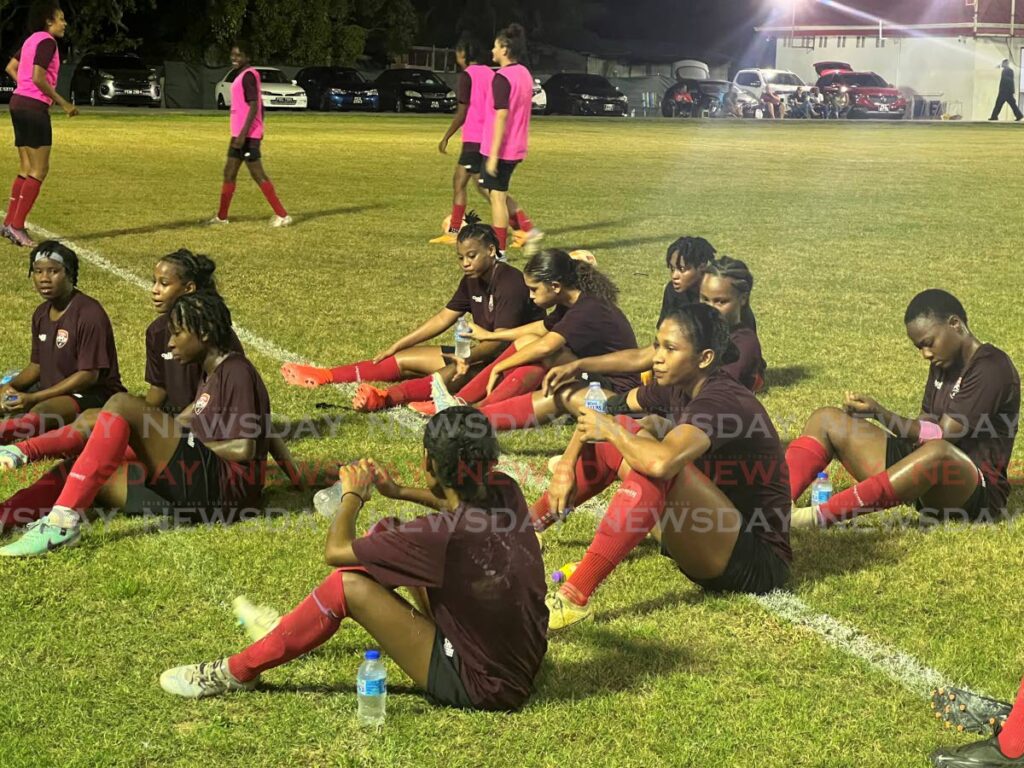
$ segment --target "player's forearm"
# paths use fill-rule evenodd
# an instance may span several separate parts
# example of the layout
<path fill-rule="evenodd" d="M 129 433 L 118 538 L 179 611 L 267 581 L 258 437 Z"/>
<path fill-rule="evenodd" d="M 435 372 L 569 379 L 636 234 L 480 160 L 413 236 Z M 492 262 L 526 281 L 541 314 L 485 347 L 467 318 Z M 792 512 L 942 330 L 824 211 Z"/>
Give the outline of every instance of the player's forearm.
<path fill-rule="evenodd" d="M 79 371 L 51 387 L 32 393 L 32 397 L 35 402 L 40 402 L 57 397 L 68 396 L 82 392 L 95 384 L 99 378 L 99 371 Z"/>
<path fill-rule="evenodd" d="M 577 363 L 580 370 L 587 373 L 600 374 L 635 373 L 648 370 L 652 367 L 654 355 L 653 346 L 642 349 L 621 350 L 603 355 L 594 357 L 580 359 Z"/>

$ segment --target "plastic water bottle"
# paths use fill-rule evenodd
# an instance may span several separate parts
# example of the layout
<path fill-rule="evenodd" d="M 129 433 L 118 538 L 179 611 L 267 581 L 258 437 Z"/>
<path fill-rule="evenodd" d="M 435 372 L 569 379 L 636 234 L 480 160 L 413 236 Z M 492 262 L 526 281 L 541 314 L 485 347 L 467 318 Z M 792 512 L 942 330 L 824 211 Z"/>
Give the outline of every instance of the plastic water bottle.
<path fill-rule="evenodd" d="M 459 318 L 455 328 L 455 357 L 465 360 L 469 358 L 471 354 L 470 327 L 464 316 Z"/>
<path fill-rule="evenodd" d="M 833 491 L 833 487 L 828 475 L 826 472 L 820 472 L 811 487 L 811 505 L 815 513 L 818 514 L 821 506 L 827 503 L 831 498 Z"/>
<path fill-rule="evenodd" d="M 14 369 L 6 371 L 0 379 L 0 386 L 4 386 L 14 379 L 21 371 Z"/>
<path fill-rule="evenodd" d="M 387 685 L 387 672 L 378 650 L 367 650 L 364 655 L 365 659 L 359 668 L 357 678 L 358 719 L 361 726 L 381 726 L 384 722 L 386 711 Z"/>
<path fill-rule="evenodd" d="M 602 388 L 600 382 L 591 382 L 587 391 L 584 404 L 587 408 L 600 413 L 607 413 L 607 397 Z"/>
<path fill-rule="evenodd" d="M 340 481 L 333 485 L 317 492 L 314 496 L 313 502 L 317 513 L 325 517 L 334 518 L 340 504 L 342 493 L 342 487 Z"/>
<path fill-rule="evenodd" d="M 571 577 L 579 565 L 579 562 L 572 562 L 562 566 L 562 567 L 551 574 L 551 580 L 558 586 L 564 585 Z"/>

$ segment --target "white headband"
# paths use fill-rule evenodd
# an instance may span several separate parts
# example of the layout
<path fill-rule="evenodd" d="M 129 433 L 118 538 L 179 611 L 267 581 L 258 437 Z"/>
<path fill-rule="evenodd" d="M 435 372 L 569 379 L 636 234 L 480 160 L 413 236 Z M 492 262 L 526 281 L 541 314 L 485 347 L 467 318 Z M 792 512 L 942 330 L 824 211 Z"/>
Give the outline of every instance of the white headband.
<path fill-rule="evenodd" d="M 59 254 L 47 251 L 41 251 L 34 256 L 33 263 L 36 263 L 42 260 L 49 260 L 60 264 L 66 266 L 63 257 Z"/>

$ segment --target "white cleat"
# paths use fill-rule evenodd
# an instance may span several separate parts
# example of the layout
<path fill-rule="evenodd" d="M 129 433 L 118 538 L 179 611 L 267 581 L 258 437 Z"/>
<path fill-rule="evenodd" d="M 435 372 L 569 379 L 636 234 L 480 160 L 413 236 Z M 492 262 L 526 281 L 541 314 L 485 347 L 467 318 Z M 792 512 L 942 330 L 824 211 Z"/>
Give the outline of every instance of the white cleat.
<path fill-rule="evenodd" d="M 270 226 L 276 228 L 286 227 L 292 225 L 293 221 L 292 217 L 289 215 L 282 217 L 276 215 L 271 219 Z"/>
<path fill-rule="evenodd" d="M 209 226 L 226 225 L 230 223 L 228 219 L 222 219 L 216 215 L 210 219 L 206 223 L 206 225 Z"/>
<path fill-rule="evenodd" d="M 23 466 L 29 461 L 23 452 L 15 446 L 9 445 L 7 446 L 0 446 L 0 471 L 4 471 L 15 470 Z"/>
<path fill-rule="evenodd" d="M 257 606 L 253 604 L 244 596 L 237 596 L 232 603 L 233 612 L 238 622 L 244 629 L 251 642 L 258 642 L 276 627 L 281 617 L 275 610 L 267 606 Z"/>
<path fill-rule="evenodd" d="M 221 695 L 228 692 L 253 690 L 258 685 L 258 678 L 244 683 L 238 681 L 231 675 L 226 658 L 215 661 L 178 667 L 166 670 L 160 676 L 160 686 L 165 692 L 182 697 L 195 699 Z"/>

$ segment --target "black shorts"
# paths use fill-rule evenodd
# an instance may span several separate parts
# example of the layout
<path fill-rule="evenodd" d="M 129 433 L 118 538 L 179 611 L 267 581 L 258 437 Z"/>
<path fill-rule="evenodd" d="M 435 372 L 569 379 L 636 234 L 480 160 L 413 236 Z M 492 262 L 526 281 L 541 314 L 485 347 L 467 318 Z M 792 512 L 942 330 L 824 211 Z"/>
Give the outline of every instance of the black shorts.
<path fill-rule="evenodd" d="M 755 534 L 748 525 L 744 524 L 735 543 L 732 554 L 724 572 L 717 577 L 710 579 L 699 579 L 691 577 L 679 566 L 680 572 L 707 592 L 741 593 L 750 594 L 765 594 L 785 586 L 789 579 L 790 567 L 778 554 L 773 547 Z M 663 546 L 662 554 L 671 557 Z"/>
<path fill-rule="evenodd" d="M 107 392 L 87 391 L 85 392 L 71 395 L 75 401 L 79 409 L 79 413 L 92 409 L 102 408 L 106 403 L 110 396 Z"/>
<path fill-rule="evenodd" d="M 36 109 L 12 108 L 10 114 L 14 132 L 14 143 L 16 147 L 40 148 L 52 146 L 52 129 L 50 115 L 48 109 Z"/>
<path fill-rule="evenodd" d="M 480 143 L 467 143 L 463 142 L 462 150 L 457 164 L 474 175 L 478 175 L 481 173 L 483 158 L 480 152 Z"/>
<path fill-rule="evenodd" d="M 261 160 L 261 139 L 250 138 L 245 140 L 241 148 L 236 148 L 229 143 L 228 158 L 243 160 L 246 162 L 255 162 Z"/>
<path fill-rule="evenodd" d="M 931 518 L 953 520 L 960 518 L 970 521 L 988 517 L 990 513 L 1000 511 L 990 506 L 987 484 L 984 474 L 978 470 L 978 484 L 971 496 L 965 502 L 962 509 L 937 510 L 927 506 L 919 499 L 914 502 L 916 509 Z M 920 446 L 917 442 L 910 439 L 890 435 L 887 439 L 886 448 L 886 470 L 917 450 Z"/>
<path fill-rule="evenodd" d="M 471 709 L 475 708 L 467 693 L 461 678 L 461 661 L 454 648 L 438 629 L 435 633 L 434 644 L 429 665 L 427 687 L 427 698 L 432 704 L 463 709 Z"/>
<path fill-rule="evenodd" d="M 482 158 L 480 183 L 485 189 L 495 191 L 507 192 L 509 189 L 511 178 L 520 161 L 509 161 L 499 160 L 498 167 L 498 173 L 494 176 L 490 176 L 486 170 L 486 158 Z"/>
<path fill-rule="evenodd" d="M 200 441 L 187 432 L 181 439 L 173 456 L 166 468 L 155 477 L 146 480 L 144 469 L 138 464 L 129 465 L 126 513 L 142 515 L 174 516 L 199 522 L 213 520 L 215 515 L 221 515 L 218 458 Z"/>

